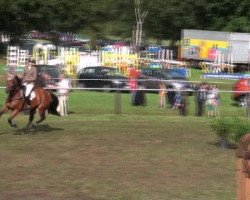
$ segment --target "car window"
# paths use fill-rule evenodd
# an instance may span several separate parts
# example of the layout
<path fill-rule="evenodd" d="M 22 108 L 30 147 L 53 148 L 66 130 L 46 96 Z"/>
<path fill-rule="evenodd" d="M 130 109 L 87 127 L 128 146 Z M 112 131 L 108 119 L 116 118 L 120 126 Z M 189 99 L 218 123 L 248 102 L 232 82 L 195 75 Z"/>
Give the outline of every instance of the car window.
<path fill-rule="evenodd" d="M 177 71 L 173 70 L 169 70 L 161 72 L 167 77 L 173 79 L 185 79 L 185 75 L 184 77 L 183 74 Z"/>
<path fill-rule="evenodd" d="M 53 77 L 59 77 L 60 73 L 59 69 L 57 67 L 45 66 L 39 66 L 38 65 L 37 70 L 39 74 L 45 73 Z"/>
<path fill-rule="evenodd" d="M 102 74 L 109 76 L 122 76 L 123 75 L 120 71 L 116 69 L 110 69 L 112 68 L 109 69 L 105 68 L 103 69 L 102 70 Z"/>
<path fill-rule="evenodd" d="M 48 72 L 51 76 L 55 77 L 59 77 L 60 73 L 59 69 L 55 67 L 50 67 L 48 68 Z"/>
<path fill-rule="evenodd" d="M 166 78 L 164 76 L 161 72 L 161 71 L 156 70 L 155 72 L 154 70 L 154 77 L 159 78 Z"/>
<path fill-rule="evenodd" d="M 93 75 L 95 73 L 95 69 L 93 68 L 87 68 L 89 69 L 85 69 L 84 74 L 89 75 Z"/>
<path fill-rule="evenodd" d="M 143 69 L 142 71 L 142 75 L 143 74 L 146 76 L 153 76 L 152 70 L 148 69 Z"/>

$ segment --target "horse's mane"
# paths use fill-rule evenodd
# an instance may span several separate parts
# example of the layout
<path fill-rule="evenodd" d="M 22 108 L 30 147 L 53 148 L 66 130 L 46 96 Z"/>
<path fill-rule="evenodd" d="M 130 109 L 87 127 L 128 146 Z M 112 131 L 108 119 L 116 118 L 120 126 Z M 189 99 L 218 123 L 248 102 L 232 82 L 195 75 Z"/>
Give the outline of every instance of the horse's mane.
<path fill-rule="evenodd" d="M 17 85 L 16 86 L 20 87 L 22 84 L 22 79 L 20 78 L 16 75 L 14 76 L 14 80 L 15 80 Z"/>

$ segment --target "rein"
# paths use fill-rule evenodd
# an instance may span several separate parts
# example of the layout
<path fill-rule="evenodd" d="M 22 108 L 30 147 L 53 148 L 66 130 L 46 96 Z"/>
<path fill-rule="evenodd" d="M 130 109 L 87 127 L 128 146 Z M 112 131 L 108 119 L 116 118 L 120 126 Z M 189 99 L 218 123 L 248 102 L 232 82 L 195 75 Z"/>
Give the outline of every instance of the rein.
<path fill-rule="evenodd" d="M 22 97 L 17 97 L 15 98 L 9 98 L 13 101 L 14 100 L 19 100 L 24 98 Z"/>
<path fill-rule="evenodd" d="M 9 101 L 11 101 L 23 99 L 23 95 L 21 94 L 21 90 L 22 91 L 20 87 L 19 87 L 14 90 L 10 91 L 9 96 L 8 100 L 9 98 Z M 21 95 L 18 95 L 19 94 Z"/>

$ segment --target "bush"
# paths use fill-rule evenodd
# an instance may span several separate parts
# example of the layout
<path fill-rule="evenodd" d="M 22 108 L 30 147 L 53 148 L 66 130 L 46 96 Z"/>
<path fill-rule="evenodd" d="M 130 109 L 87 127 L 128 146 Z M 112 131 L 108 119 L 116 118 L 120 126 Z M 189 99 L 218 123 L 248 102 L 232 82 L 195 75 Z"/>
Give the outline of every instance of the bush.
<path fill-rule="evenodd" d="M 220 138 L 225 140 L 230 143 L 236 142 L 237 143 L 240 141 L 241 137 L 247 133 L 250 133 L 250 120 L 246 118 L 232 117 L 222 117 L 224 118 L 216 119 L 212 120 L 210 124 L 211 127 Z"/>

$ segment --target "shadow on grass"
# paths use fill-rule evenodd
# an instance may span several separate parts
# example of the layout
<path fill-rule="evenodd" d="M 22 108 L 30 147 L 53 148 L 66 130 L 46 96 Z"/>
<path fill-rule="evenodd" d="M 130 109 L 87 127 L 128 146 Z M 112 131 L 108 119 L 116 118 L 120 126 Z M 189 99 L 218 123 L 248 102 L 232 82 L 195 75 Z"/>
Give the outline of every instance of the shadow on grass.
<path fill-rule="evenodd" d="M 230 143 L 224 144 L 222 146 L 221 140 L 216 140 L 218 141 L 215 141 L 211 142 L 213 141 L 207 142 L 207 144 L 215 146 L 218 148 L 223 149 L 229 149 L 234 150 L 238 148 L 238 146 L 239 145 Z"/>
<path fill-rule="evenodd" d="M 28 130 L 25 128 L 20 129 L 16 129 L 13 134 L 15 135 L 28 134 L 41 134 L 48 133 L 56 131 L 61 131 L 65 130 L 61 128 L 56 128 L 52 127 L 47 124 L 42 124 L 44 125 L 37 125 L 33 127 Z"/>
<path fill-rule="evenodd" d="M 236 107 L 240 107 L 238 103 L 236 102 L 234 102 L 230 104 L 231 106 Z"/>

